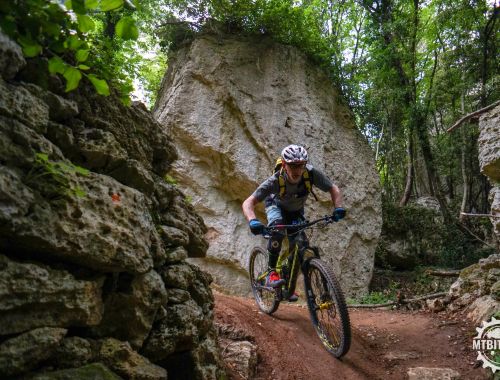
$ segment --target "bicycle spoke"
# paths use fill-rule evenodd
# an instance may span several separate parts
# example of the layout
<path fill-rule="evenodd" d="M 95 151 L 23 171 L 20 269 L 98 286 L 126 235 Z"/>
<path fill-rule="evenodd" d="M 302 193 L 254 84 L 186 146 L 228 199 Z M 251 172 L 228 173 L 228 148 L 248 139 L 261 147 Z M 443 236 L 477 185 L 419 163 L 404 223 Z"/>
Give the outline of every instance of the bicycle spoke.
<path fill-rule="evenodd" d="M 310 287 L 312 304 L 310 306 L 314 315 L 315 325 L 318 335 L 325 346 L 332 352 L 336 352 L 341 349 L 341 346 L 345 338 L 343 326 L 341 318 L 338 314 L 334 291 L 329 285 L 319 269 L 314 266 L 310 266 L 308 274 Z"/>
<path fill-rule="evenodd" d="M 273 313 L 278 307 L 279 303 L 276 299 L 276 293 L 275 289 L 267 287 L 265 285 L 266 276 L 268 272 L 268 254 L 258 247 L 252 251 L 250 259 L 249 268 L 250 279 L 253 293 L 257 304 L 262 311 L 269 314 Z"/>

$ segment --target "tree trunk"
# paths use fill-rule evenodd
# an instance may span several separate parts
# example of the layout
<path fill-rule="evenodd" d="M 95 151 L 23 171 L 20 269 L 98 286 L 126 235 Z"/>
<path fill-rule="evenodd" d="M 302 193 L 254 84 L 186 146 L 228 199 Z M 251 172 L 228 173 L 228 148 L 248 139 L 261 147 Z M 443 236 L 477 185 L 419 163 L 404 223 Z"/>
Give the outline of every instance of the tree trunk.
<path fill-rule="evenodd" d="M 465 219 L 462 213 L 469 213 L 470 207 L 471 182 L 469 174 L 468 156 L 467 152 L 468 142 L 466 136 L 466 131 L 462 128 L 462 134 L 461 157 L 461 166 L 463 185 L 463 193 L 461 207 L 461 213 L 459 219 L 461 222 Z"/>
<path fill-rule="evenodd" d="M 459 219 L 463 223 L 464 219 L 463 213 L 467 213 L 470 209 L 471 185 L 471 179 L 469 175 L 468 154 L 468 146 L 467 131 L 464 129 L 462 129 L 461 160 L 461 166 L 463 185 L 463 191 L 462 200 Z M 461 111 L 462 115 L 465 114 L 465 96 L 462 92 L 461 101 Z M 464 76 L 461 78 L 464 79 Z"/>
<path fill-rule="evenodd" d="M 404 193 L 399 203 L 400 208 L 401 207 L 405 206 L 408 202 L 410 198 L 413 186 L 414 176 L 414 140 L 411 128 L 408 132 L 407 149 L 407 167 L 406 184 Z"/>
<path fill-rule="evenodd" d="M 416 126 L 418 139 L 428 176 L 430 189 L 437 199 L 439 203 L 441 213 L 446 223 L 452 223 L 452 218 L 444 196 L 442 193 L 439 179 L 436 168 L 433 154 L 432 154 L 427 125 L 421 112 L 417 109 L 415 109 L 411 117 Z"/>

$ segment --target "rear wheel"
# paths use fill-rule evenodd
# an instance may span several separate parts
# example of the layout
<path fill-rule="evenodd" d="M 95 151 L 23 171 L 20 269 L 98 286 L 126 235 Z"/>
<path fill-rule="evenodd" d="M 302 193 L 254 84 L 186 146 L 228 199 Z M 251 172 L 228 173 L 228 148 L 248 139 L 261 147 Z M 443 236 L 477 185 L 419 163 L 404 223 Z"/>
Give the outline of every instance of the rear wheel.
<path fill-rule="evenodd" d="M 332 270 L 326 263 L 321 260 L 316 258 L 312 258 L 305 263 L 304 278 L 308 306 L 312 322 L 319 337 L 326 349 L 333 355 L 338 358 L 346 354 L 350 348 L 351 334 L 349 316 L 344 297 L 338 282 Z"/>
<path fill-rule="evenodd" d="M 265 284 L 266 277 L 268 270 L 268 253 L 256 246 L 251 253 L 249 261 L 249 272 L 252 291 L 256 302 L 260 310 L 267 314 L 272 314 L 278 309 L 279 303 L 275 288 L 266 287 Z"/>

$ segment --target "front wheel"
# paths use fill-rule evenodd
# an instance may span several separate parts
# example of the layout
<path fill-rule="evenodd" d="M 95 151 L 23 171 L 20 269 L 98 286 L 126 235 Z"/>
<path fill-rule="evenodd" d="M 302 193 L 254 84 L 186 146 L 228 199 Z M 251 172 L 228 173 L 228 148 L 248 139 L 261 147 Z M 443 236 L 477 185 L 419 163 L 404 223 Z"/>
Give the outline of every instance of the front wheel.
<path fill-rule="evenodd" d="M 274 288 L 265 287 L 265 282 L 268 271 L 268 253 L 258 247 L 254 247 L 251 253 L 249 261 L 249 273 L 252 290 L 256 303 L 261 311 L 267 314 L 272 314 L 278 309 L 279 303 L 279 298 Z"/>
<path fill-rule="evenodd" d="M 308 306 L 312 322 L 319 337 L 326 349 L 333 355 L 338 358 L 346 354 L 350 348 L 351 336 L 350 322 L 347 308 L 344 297 L 338 282 L 331 268 L 324 262 L 317 258 L 312 258 L 304 263 L 304 280 Z"/>

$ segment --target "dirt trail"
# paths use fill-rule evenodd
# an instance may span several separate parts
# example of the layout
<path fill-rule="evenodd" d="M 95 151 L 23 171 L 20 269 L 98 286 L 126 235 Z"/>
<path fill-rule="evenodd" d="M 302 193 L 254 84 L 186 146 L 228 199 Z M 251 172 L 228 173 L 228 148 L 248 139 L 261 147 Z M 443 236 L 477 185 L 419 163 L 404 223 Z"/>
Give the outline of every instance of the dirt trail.
<path fill-rule="evenodd" d="M 256 379 L 310 380 L 351 379 L 406 379 L 408 368 L 415 367 L 438 367 L 454 369 L 460 373 L 462 379 L 488 379 L 492 371 L 476 367 L 476 354 L 471 350 L 472 336 L 476 334 L 474 326 L 462 321 L 452 320 L 431 313 L 382 310 L 350 309 L 350 314 L 353 336 L 351 348 L 347 355 L 341 360 L 336 359 L 324 350 L 310 322 L 307 307 L 283 303 L 272 317 L 262 313 L 258 309 L 253 299 L 229 296 L 215 292 L 215 313 L 217 322 L 227 324 L 244 331 L 253 338 L 258 348 L 259 361 Z M 237 375 L 232 376 L 236 379 L 242 378 Z"/>

